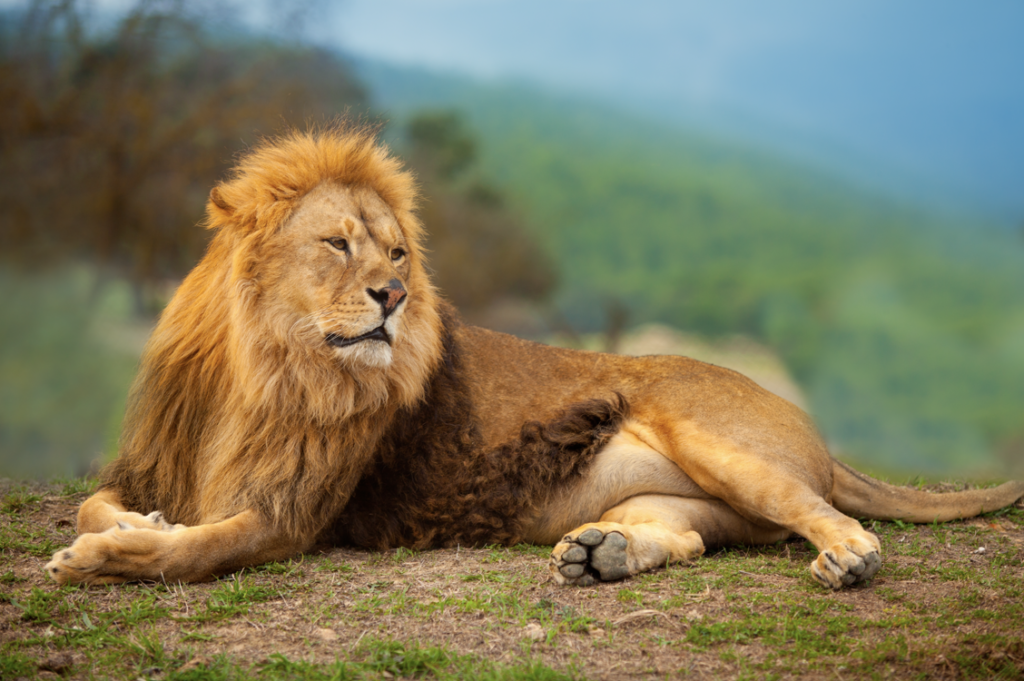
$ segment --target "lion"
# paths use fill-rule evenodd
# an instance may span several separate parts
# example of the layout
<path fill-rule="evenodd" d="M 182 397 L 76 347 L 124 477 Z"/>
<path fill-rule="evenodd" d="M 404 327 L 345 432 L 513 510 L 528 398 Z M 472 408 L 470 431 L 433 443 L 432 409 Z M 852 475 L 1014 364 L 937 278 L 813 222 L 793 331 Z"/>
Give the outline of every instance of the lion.
<path fill-rule="evenodd" d="M 249 152 L 208 198 L 206 224 L 215 232 L 205 256 L 181 284 L 150 337 L 130 396 L 117 458 L 103 471 L 100 489 L 79 508 L 76 542 L 55 554 L 45 569 L 59 583 L 106 584 L 137 580 L 202 581 L 265 562 L 287 559 L 327 542 L 373 548 L 529 543 L 553 546 L 549 567 L 557 583 L 580 585 L 620 579 L 673 562 L 692 561 L 710 546 L 775 543 L 797 533 L 821 551 L 809 568 L 814 579 L 832 590 L 871 579 L 881 566 L 879 541 L 853 517 L 927 523 L 966 517 L 1007 506 L 1024 495 L 1024 482 L 1011 482 L 992 488 L 936 495 L 884 484 L 833 459 L 807 414 L 734 371 L 678 356 L 631 357 L 555 348 L 464 324 L 433 287 L 427 272 L 414 178 L 369 129 L 343 123 L 328 129 L 293 133 L 265 141 Z"/>

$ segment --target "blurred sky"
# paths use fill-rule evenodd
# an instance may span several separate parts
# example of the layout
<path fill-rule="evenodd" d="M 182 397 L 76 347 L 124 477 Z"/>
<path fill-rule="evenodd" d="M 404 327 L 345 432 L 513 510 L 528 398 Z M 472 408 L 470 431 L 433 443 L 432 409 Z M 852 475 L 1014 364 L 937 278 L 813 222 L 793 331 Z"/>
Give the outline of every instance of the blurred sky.
<path fill-rule="evenodd" d="M 354 55 L 398 64 L 488 78 L 524 79 L 564 92 L 597 95 L 643 113 L 772 146 L 812 161 L 825 162 L 854 176 L 928 199 L 987 211 L 1014 226 L 1024 221 L 1024 1 L 990 0 L 978 3 L 944 0 L 825 2 L 818 0 L 615 1 L 611 0 L 348 0 L 324 4 L 313 11 L 306 31 L 316 42 L 339 47 Z"/>

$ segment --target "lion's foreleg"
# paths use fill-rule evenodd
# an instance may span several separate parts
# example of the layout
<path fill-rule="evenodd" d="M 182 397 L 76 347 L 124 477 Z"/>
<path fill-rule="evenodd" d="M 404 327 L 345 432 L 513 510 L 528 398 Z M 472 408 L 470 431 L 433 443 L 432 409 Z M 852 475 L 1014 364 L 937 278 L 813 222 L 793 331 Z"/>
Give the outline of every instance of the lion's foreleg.
<path fill-rule="evenodd" d="M 288 536 L 273 527 L 256 511 L 245 511 L 221 522 L 185 527 L 171 531 L 116 525 L 102 532 L 82 534 L 69 548 L 57 552 L 45 569 L 59 583 L 101 584 L 143 580 L 164 581 L 205 581 L 241 568 L 290 557 L 308 548 L 313 541 Z M 96 517 L 101 516 L 106 511 L 97 506 Z"/>

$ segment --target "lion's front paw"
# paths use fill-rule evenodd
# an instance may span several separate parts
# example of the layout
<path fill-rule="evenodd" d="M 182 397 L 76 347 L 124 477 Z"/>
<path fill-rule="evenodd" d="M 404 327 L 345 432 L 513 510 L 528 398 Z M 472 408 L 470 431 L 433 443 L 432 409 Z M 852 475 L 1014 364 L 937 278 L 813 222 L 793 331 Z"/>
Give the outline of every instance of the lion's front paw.
<path fill-rule="evenodd" d="M 870 535 L 862 537 L 852 537 L 831 546 L 820 554 L 811 565 L 811 571 L 816 580 L 828 587 L 836 590 L 849 585 L 872 578 L 881 566 L 880 549 L 877 539 Z"/>
<path fill-rule="evenodd" d="M 81 535 L 69 548 L 56 552 L 51 561 L 44 567 L 47 574 L 60 584 L 77 584 L 116 583 L 126 581 L 116 575 L 104 574 L 104 568 L 112 552 L 113 546 L 109 535 L 118 530 L 112 529 L 104 533 Z"/>
<path fill-rule="evenodd" d="M 45 571 L 59 584 L 110 584 L 142 579 L 159 579 L 168 553 L 173 549 L 171 537 L 177 536 L 163 531 L 149 529 L 123 528 L 119 526 L 100 533 L 81 534 L 70 547 L 57 552 L 45 567 Z"/>
<path fill-rule="evenodd" d="M 629 542 L 622 532 L 616 531 L 605 532 L 593 526 L 588 527 L 584 526 L 563 538 L 553 549 L 550 562 L 550 569 L 558 583 L 584 586 L 592 584 L 599 579 L 605 581 L 621 579 L 630 575 L 630 571 L 627 565 L 627 550 Z"/>

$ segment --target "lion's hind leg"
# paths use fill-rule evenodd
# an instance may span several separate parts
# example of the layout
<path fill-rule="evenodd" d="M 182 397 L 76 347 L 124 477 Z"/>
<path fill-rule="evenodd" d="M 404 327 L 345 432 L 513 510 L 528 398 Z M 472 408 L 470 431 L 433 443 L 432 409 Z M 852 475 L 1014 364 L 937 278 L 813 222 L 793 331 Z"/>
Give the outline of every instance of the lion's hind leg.
<path fill-rule="evenodd" d="M 708 426 L 685 420 L 675 421 L 660 432 L 667 445 L 665 454 L 703 490 L 714 498 L 724 500 L 740 515 L 759 526 L 781 527 L 808 539 L 821 553 L 811 566 L 812 575 L 822 585 L 835 589 L 871 579 L 881 566 L 879 541 L 856 520 L 843 514 L 830 504 L 834 480 L 833 461 L 809 418 L 792 405 L 768 393 L 755 393 L 756 400 L 736 400 L 727 425 L 706 419 Z"/>
<path fill-rule="evenodd" d="M 808 537 L 821 552 L 811 564 L 810 569 L 813 577 L 824 586 L 837 590 L 843 587 L 871 579 L 881 567 L 880 544 L 876 536 L 864 530 L 859 522 L 836 511 L 830 506 L 823 506 L 820 510 L 821 517 L 806 524 L 812 531 L 800 530 L 800 534 Z"/>
<path fill-rule="evenodd" d="M 674 562 L 687 562 L 703 554 L 706 544 L 713 545 L 737 543 L 771 543 L 790 536 L 788 531 L 778 527 L 759 527 L 742 518 L 724 502 L 652 494 L 633 497 L 603 514 L 599 522 L 582 525 L 565 536 L 552 550 L 550 569 L 556 581 L 565 584 L 587 585 L 595 582 L 616 580 Z"/>

